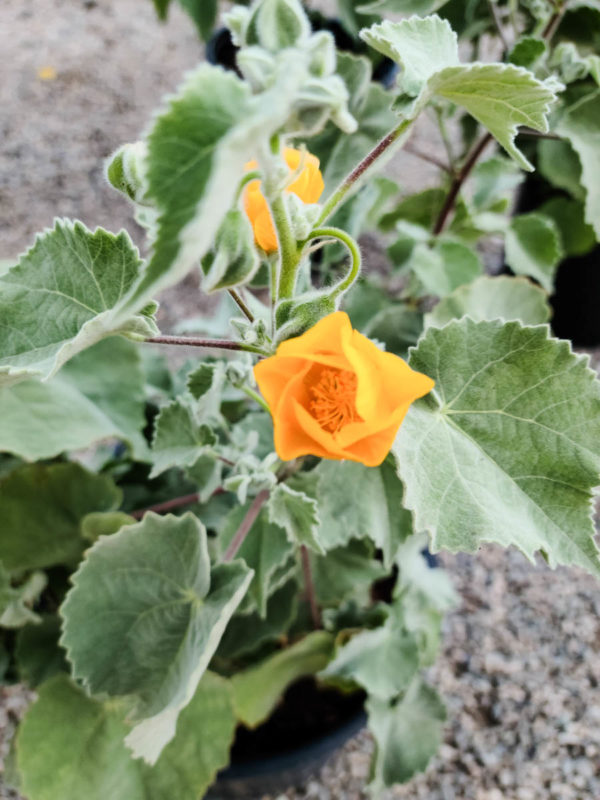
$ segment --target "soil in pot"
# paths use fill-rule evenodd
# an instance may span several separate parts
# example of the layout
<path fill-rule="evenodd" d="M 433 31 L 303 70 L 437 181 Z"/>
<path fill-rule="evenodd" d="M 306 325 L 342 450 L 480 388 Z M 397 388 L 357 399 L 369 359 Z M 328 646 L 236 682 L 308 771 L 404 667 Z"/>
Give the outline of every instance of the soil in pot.
<path fill-rule="evenodd" d="M 367 719 L 363 709 L 365 696 L 363 692 L 343 694 L 333 689 L 319 687 L 313 677 L 297 681 L 289 688 L 272 716 L 264 723 L 252 731 L 240 725 L 233 745 L 231 765 L 220 773 L 208 796 L 212 800 L 227 800 L 231 798 L 258 799 L 265 794 L 281 793 L 291 786 L 300 786 L 317 773 L 326 760 L 349 739 L 364 727 Z"/>

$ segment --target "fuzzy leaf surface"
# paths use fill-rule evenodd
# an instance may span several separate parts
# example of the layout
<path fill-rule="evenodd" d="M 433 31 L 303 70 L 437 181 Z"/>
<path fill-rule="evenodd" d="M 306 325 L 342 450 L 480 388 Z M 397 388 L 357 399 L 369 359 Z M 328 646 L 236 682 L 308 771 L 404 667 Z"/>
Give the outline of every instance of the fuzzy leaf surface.
<path fill-rule="evenodd" d="M 187 708 L 180 714 L 175 737 L 152 768 L 133 758 L 123 743 L 128 730 L 120 704 L 103 704 L 89 697 L 66 676 L 55 676 L 40 687 L 38 699 L 29 709 L 18 733 L 17 758 L 24 791 L 31 800 L 124 800 L 198 800 L 213 781 L 217 771 L 227 763 L 235 726 L 230 686 L 226 680 L 206 672 Z"/>
<path fill-rule="evenodd" d="M 574 104 L 560 120 L 556 129 L 558 134 L 567 138 L 579 157 L 581 165 L 581 181 L 586 191 L 585 206 L 586 210 L 585 219 L 594 228 L 597 238 L 600 239 L 600 105 L 597 91 L 583 100 Z"/>
<path fill-rule="evenodd" d="M 75 355 L 105 337 L 123 331 L 149 336 L 157 331 L 151 319 L 142 315 L 134 316 L 139 307 L 128 316 L 122 313 L 123 298 L 138 277 L 142 264 L 138 252 L 125 232 L 115 235 L 99 228 L 93 234 L 80 222 L 57 220 L 53 229 L 38 235 L 33 247 L 22 256 L 18 264 L 0 277 L 0 387 L 31 377 L 46 379 L 55 374 L 63 364 Z"/>
<path fill-rule="evenodd" d="M 76 678 L 82 681 L 92 694 L 129 698 L 135 701 L 133 717 L 138 723 L 126 740 L 135 754 L 154 764 L 163 747 L 174 737 L 178 714 L 189 703 L 231 617 L 246 592 L 253 573 L 240 561 L 215 566 L 211 572 L 205 530 L 196 517 L 188 513 L 181 517 L 147 514 L 142 521 L 108 537 L 102 537 L 88 552 L 85 560 L 73 579 L 73 586 L 62 608 L 64 631 L 61 643 L 67 651 Z"/>
<path fill-rule="evenodd" d="M 285 530 L 290 541 L 299 545 L 305 545 L 316 552 L 321 554 L 325 552 L 320 542 L 318 534 L 320 522 L 317 502 L 306 494 L 295 490 L 280 482 L 271 493 L 268 502 L 268 508 L 269 518 L 272 523 L 281 527 Z"/>
<path fill-rule="evenodd" d="M 194 413 L 188 404 L 179 400 L 175 400 L 160 410 L 155 422 L 155 429 L 152 447 L 153 468 L 150 477 L 155 477 L 173 466 L 182 467 L 192 467 L 207 448 L 213 446 L 216 442 L 215 435 L 209 426 L 198 423 L 194 417 Z"/>
<path fill-rule="evenodd" d="M 551 339 L 547 326 L 525 327 L 516 322 L 474 322 L 469 317 L 441 328 L 430 327 L 411 356 L 410 366 L 431 376 L 437 382 L 432 394 L 412 406 L 392 447 L 405 488 L 404 505 L 415 513 L 415 529 L 430 532 L 433 552 L 443 549 L 473 552 L 485 541 L 517 546 L 530 560 L 540 550 L 550 565 L 578 565 L 600 577 L 600 566 L 591 516 L 592 489 L 599 483 L 600 455 L 600 386 L 585 357 L 573 355 L 567 342 Z"/>
<path fill-rule="evenodd" d="M 368 726 L 375 739 L 376 747 L 373 768 L 373 779 L 370 786 L 375 796 L 385 788 L 397 783 L 407 782 L 415 773 L 423 771 L 441 744 L 443 724 L 446 718 L 445 708 L 437 693 L 417 677 L 402 698 L 394 705 L 373 697 L 366 703 L 369 719 Z"/>
<path fill-rule="evenodd" d="M 121 492 L 108 477 L 91 473 L 76 463 L 49 464 L 31 464 L 15 469 L 0 481 L 0 518 L 2 522 L 2 534 L 0 538 L 0 560 L 9 571 L 45 568 L 53 565 L 76 563 L 86 545 L 80 534 L 80 521 L 91 511 L 109 511 L 118 507 L 121 501 Z"/>
<path fill-rule="evenodd" d="M 505 260 L 515 273 L 535 278 L 548 292 L 552 291 L 554 274 L 559 261 L 563 255 L 559 230 L 551 218 L 539 213 L 533 213 L 515 216 L 511 221 L 505 240 Z"/>
<path fill-rule="evenodd" d="M 467 316 L 476 321 L 500 319 L 507 320 L 517 320 L 526 325 L 537 325 L 548 321 L 551 313 L 547 300 L 547 293 L 525 278 L 504 276 L 494 277 L 482 276 L 471 283 L 460 287 L 439 302 L 425 317 L 425 327 L 433 326 L 442 327 L 452 320 Z"/>

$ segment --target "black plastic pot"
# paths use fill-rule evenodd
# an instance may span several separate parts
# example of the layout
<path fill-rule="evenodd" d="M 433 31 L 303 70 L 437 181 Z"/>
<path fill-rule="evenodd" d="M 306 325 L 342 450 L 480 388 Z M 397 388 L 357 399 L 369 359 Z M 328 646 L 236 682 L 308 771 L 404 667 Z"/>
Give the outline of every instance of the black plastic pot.
<path fill-rule="evenodd" d="M 278 795 L 291 787 L 301 787 L 314 777 L 329 758 L 365 726 L 364 693 L 343 694 L 332 688 L 320 688 L 312 678 L 304 678 L 292 685 L 270 719 L 253 731 L 240 726 L 236 733 L 230 766 L 222 771 L 206 797 L 210 800 L 231 800 L 235 798 L 258 800 L 266 794 Z"/>
<path fill-rule="evenodd" d="M 239 797 L 245 800 L 259 800 L 266 794 L 278 795 L 291 787 L 302 787 L 317 774 L 329 758 L 366 725 L 367 717 L 365 711 L 360 711 L 336 730 L 325 735 L 306 745 L 278 755 L 250 761 L 235 763 L 220 773 L 216 782 L 207 794 L 207 800 L 232 800 Z"/>

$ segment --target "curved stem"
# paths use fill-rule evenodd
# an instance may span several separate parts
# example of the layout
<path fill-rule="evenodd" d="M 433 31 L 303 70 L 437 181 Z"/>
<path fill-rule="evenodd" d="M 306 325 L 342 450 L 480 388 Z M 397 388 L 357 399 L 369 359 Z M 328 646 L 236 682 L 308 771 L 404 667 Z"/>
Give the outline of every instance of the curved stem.
<path fill-rule="evenodd" d="M 293 297 L 297 270 L 300 258 L 297 242 L 292 230 L 283 195 L 279 195 L 270 203 L 270 207 L 279 243 L 279 269 L 277 293 L 277 299 Z"/>
<path fill-rule="evenodd" d="M 327 227 L 323 228 L 317 228 L 312 231 L 305 241 L 307 242 L 317 238 L 327 237 L 343 243 L 347 248 L 351 256 L 351 263 L 349 271 L 346 277 L 332 288 L 331 295 L 335 297 L 349 289 L 357 278 L 360 271 L 361 263 L 361 257 L 360 250 L 357 243 L 349 234 L 342 230 L 334 227 Z"/>
<path fill-rule="evenodd" d="M 147 343 L 210 348 L 249 352 L 261 355 L 269 355 L 263 349 L 243 343 L 216 339 L 203 339 L 192 337 L 185 337 L 163 335 L 152 337 L 143 340 Z"/>
<path fill-rule="evenodd" d="M 248 397 L 252 399 L 256 402 L 269 414 L 271 413 L 269 407 L 263 398 L 256 392 L 250 387 L 245 385 L 239 386 L 240 390 L 244 392 Z"/>
<path fill-rule="evenodd" d="M 247 173 L 240 181 L 237 191 L 234 205 L 237 205 L 246 186 L 253 181 L 261 178 L 261 174 L 258 170 L 254 170 Z"/>
<path fill-rule="evenodd" d="M 402 122 L 382 139 L 345 179 L 336 191 L 332 194 L 323 207 L 321 214 L 317 222 L 317 226 L 322 225 L 341 204 L 355 185 L 376 161 L 407 131 L 414 120 L 408 119 Z"/>

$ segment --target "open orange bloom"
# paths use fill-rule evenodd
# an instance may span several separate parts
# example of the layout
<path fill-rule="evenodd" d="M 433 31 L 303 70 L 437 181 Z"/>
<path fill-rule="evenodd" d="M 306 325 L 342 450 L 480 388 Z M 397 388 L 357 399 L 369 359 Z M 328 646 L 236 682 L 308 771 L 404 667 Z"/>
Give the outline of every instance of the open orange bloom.
<path fill-rule="evenodd" d="M 260 362 L 253 368 L 258 385 L 270 408 L 274 425 L 275 448 L 280 458 L 286 460 L 309 454 L 336 460 L 349 459 L 372 467 L 381 464 L 390 450 L 398 430 L 412 402 L 428 393 L 435 382 L 425 375 L 413 370 L 398 356 L 382 351 L 364 335 L 353 329 L 346 313 L 336 312 L 324 318 L 304 334 L 281 343 L 275 355 Z"/>
<path fill-rule="evenodd" d="M 261 180 L 256 180 L 249 183 L 244 192 L 244 208 L 253 228 L 256 242 L 267 253 L 276 251 L 279 247 L 276 232 L 267 202 L 261 191 Z M 311 204 L 318 202 L 324 189 L 324 183 L 319 167 L 319 159 L 309 153 L 303 154 L 299 149 L 285 148 L 284 157 L 291 173 L 298 169 L 304 154 L 304 166 L 296 179 L 286 188 L 286 192 L 294 192 L 304 203 Z M 257 169 L 258 164 L 253 161 L 246 165 L 247 170 Z"/>

